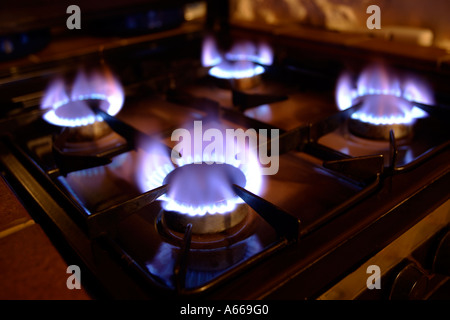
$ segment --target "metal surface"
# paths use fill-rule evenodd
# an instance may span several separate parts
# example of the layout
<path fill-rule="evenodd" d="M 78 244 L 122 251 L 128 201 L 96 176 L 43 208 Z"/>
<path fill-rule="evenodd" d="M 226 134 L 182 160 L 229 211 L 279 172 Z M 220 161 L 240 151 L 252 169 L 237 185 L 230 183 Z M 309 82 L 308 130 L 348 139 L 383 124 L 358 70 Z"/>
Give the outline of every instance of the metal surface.
<path fill-rule="evenodd" d="M 271 94 L 251 93 L 246 92 L 234 89 L 232 91 L 232 101 L 233 105 L 238 107 L 242 111 L 256 107 L 261 105 L 273 103 L 283 101 L 288 99 L 288 96 L 284 95 Z"/>
<path fill-rule="evenodd" d="M 89 216 L 88 221 L 90 235 L 93 237 L 111 228 L 114 228 L 122 220 L 130 215 L 134 214 L 143 208 L 154 202 L 157 198 L 166 193 L 169 187 L 167 184 L 160 187 L 149 191 L 134 198 L 108 208 Z"/>
<path fill-rule="evenodd" d="M 325 300 L 353 300 L 358 299 L 365 300 L 388 299 L 392 289 L 395 278 L 400 270 L 405 267 L 405 262 L 407 259 L 421 264 L 428 271 L 428 275 L 430 279 L 430 292 L 433 282 L 432 276 L 433 272 L 430 266 L 429 257 L 434 255 L 436 250 L 435 245 L 436 237 L 440 238 L 440 234 L 442 230 L 446 230 L 450 222 L 450 201 L 448 201 L 421 220 L 415 225 L 385 247 L 362 263 L 357 269 L 351 272 L 321 295 L 318 299 Z M 378 281 L 380 285 L 380 289 L 368 289 L 367 282 L 368 277 L 372 274 L 368 273 L 369 266 L 378 266 L 380 273 Z"/>

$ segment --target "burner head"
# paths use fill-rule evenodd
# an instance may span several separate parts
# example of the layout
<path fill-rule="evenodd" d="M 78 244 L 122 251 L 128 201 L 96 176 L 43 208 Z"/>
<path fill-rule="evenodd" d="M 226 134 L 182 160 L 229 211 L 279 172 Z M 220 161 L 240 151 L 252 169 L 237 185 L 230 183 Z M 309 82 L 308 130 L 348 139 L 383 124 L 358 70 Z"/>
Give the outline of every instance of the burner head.
<path fill-rule="evenodd" d="M 55 116 L 65 122 L 74 124 L 77 123 L 77 125 L 70 125 L 64 128 L 66 135 L 66 141 L 75 143 L 80 142 L 90 142 L 98 140 L 104 137 L 112 132 L 112 129 L 100 118 L 96 117 L 92 110 L 90 109 L 89 104 L 101 105 L 107 105 L 106 101 L 99 102 L 94 100 L 90 101 L 86 100 L 77 100 L 73 101 L 70 101 L 57 108 L 54 112 Z"/>
<path fill-rule="evenodd" d="M 209 234 L 220 233 L 235 227 L 243 221 L 247 217 L 248 209 L 245 204 L 239 204 L 233 211 L 223 214 L 219 213 L 213 214 L 207 213 L 203 215 L 192 216 L 187 214 L 183 214 L 173 211 L 164 211 L 162 219 L 167 227 L 178 232 L 184 232 L 188 224 L 192 224 L 192 232 L 195 234 Z"/>
<path fill-rule="evenodd" d="M 241 214 L 245 214 L 244 218 L 233 226 L 221 232 L 207 233 L 192 233 L 189 254 L 189 267 L 193 273 L 192 276 L 196 276 L 196 272 L 202 271 L 210 273 L 225 270 L 234 264 L 240 261 L 252 252 L 261 250 L 256 234 L 258 226 L 257 219 L 257 214 L 249 209 L 245 209 L 245 206 L 241 206 L 237 210 L 241 211 Z M 158 217 L 156 225 L 159 233 L 167 242 L 175 246 L 179 247 L 184 238 L 186 229 L 180 230 L 175 230 L 167 224 L 170 217 L 166 211 L 162 211 Z M 180 225 L 180 229 L 185 226 Z"/>
<path fill-rule="evenodd" d="M 259 74 L 254 76 L 246 78 L 236 78 L 231 80 L 231 85 L 233 89 L 241 91 L 248 90 L 257 86 L 261 83 L 261 75 Z"/>
<path fill-rule="evenodd" d="M 98 121 L 91 124 L 83 126 L 72 127 L 68 127 L 63 130 L 68 132 L 66 141 L 73 143 L 91 142 L 98 141 L 112 132 L 112 129 L 103 121 Z"/>
<path fill-rule="evenodd" d="M 241 186 L 245 186 L 246 180 L 244 173 L 239 169 L 231 165 L 223 163 L 221 164 L 214 163 L 210 164 L 202 163 L 197 164 L 193 163 L 175 169 L 165 178 L 164 183 L 169 185 L 167 197 L 171 200 L 165 207 L 164 219 L 168 227 L 183 233 L 188 223 L 192 223 L 192 232 L 197 234 L 218 233 L 233 227 L 240 223 L 247 216 L 247 207 L 242 204 L 236 206 L 235 198 L 237 197 L 232 190 L 232 184 L 236 184 Z"/>
<path fill-rule="evenodd" d="M 389 140 L 390 136 L 390 131 L 393 130 L 395 138 L 399 139 L 406 138 L 412 135 L 415 121 L 412 111 L 414 107 L 409 101 L 399 97 L 391 95 L 368 95 L 364 97 L 363 103 L 360 109 L 353 114 L 349 120 L 349 130 L 356 135 L 365 138 L 377 140 Z"/>

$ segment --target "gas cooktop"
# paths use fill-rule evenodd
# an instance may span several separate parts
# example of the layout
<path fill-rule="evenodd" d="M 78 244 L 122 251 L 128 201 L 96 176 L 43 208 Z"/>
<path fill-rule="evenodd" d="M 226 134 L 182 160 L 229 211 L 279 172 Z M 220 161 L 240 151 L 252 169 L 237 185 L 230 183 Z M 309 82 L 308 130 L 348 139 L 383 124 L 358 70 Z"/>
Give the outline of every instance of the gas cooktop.
<path fill-rule="evenodd" d="M 7 178 L 28 207 L 40 217 L 52 236 L 68 244 L 70 255 L 112 298 L 142 298 L 181 297 L 241 299 L 278 298 L 311 299 L 331 297 L 349 277 L 387 249 L 436 210 L 441 219 L 435 231 L 426 235 L 395 265 L 383 270 L 383 290 L 371 290 L 364 280 L 354 286 L 362 289 L 351 298 L 384 297 L 409 297 L 410 292 L 397 282 L 402 273 L 396 272 L 406 261 L 413 263 L 430 284 L 420 297 L 430 297 L 448 276 L 448 253 L 445 248 L 448 219 L 449 152 L 448 109 L 443 101 L 437 101 L 430 75 L 369 61 L 352 67 L 337 65 L 326 72 L 297 64 L 289 45 L 279 46 L 276 38 L 244 35 L 233 39 L 233 45 L 223 48 L 220 37 L 197 32 L 182 33 L 161 38 L 153 36 L 123 48 L 114 48 L 102 52 L 101 57 L 79 56 L 81 66 L 61 68 L 47 74 L 44 66 L 33 79 L 42 90 L 38 96 L 21 103 L 27 106 L 17 114 L 11 113 L 3 119 L 1 163 Z M 5 83 L 25 97 L 35 91 L 30 79 Z M 422 252 L 425 242 L 434 259 L 418 258 L 416 252 Z"/>

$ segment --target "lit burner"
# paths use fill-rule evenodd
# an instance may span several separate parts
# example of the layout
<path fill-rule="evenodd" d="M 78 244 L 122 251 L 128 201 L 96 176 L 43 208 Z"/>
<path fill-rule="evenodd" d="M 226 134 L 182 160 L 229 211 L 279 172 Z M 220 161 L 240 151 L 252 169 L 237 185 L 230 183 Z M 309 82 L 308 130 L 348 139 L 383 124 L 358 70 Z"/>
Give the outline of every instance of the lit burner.
<path fill-rule="evenodd" d="M 359 77 L 355 84 L 347 73 L 342 75 L 338 82 L 336 98 L 338 106 L 342 111 L 360 102 L 362 103 L 361 107 L 351 115 L 349 122 L 349 129 L 355 134 L 363 137 L 375 139 L 389 139 L 389 133 L 392 129 L 396 138 L 403 138 L 411 134 L 413 125 L 416 119 L 428 116 L 426 112 L 413 104 L 416 103 L 433 104 L 433 100 L 430 89 L 422 82 L 418 79 L 410 77 L 407 81 L 403 81 L 393 73 L 377 64 L 364 70 Z"/>
<path fill-rule="evenodd" d="M 217 163 L 208 164 L 204 163 L 198 164 L 191 163 L 177 168 L 167 175 L 164 181 L 164 184 L 174 185 L 170 189 L 169 195 L 174 201 L 169 203 L 165 208 L 171 211 L 184 211 L 185 207 L 176 204 L 188 204 L 190 207 L 199 209 L 197 213 L 201 215 L 204 214 L 200 209 L 213 214 L 216 210 L 219 213 L 233 210 L 234 206 L 234 193 L 225 185 L 216 182 L 221 181 L 226 181 L 230 184 L 245 185 L 245 177 L 242 171 L 232 165 L 226 164 L 215 164 Z M 205 203 L 211 203 L 213 207 L 207 208 L 201 206 Z"/>
<path fill-rule="evenodd" d="M 41 104 L 41 109 L 50 109 L 44 114 L 44 119 L 51 124 L 64 127 L 73 127 L 86 126 L 103 120 L 100 116 L 96 116 L 90 108 L 89 103 L 95 102 L 99 108 L 111 115 L 116 115 L 122 107 L 124 100 L 124 94 L 120 84 L 108 70 L 102 73 L 97 72 L 88 77 L 83 72 L 79 72 L 73 84 L 71 92 L 67 92 L 65 83 L 61 80 L 57 80 L 52 83 L 45 94 Z"/>
<path fill-rule="evenodd" d="M 237 42 L 226 54 L 221 54 L 216 44 L 213 39 L 208 37 L 203 43 L 202 58 L 202 64 L 206 67 L 211 67 L 209 74 L 215 78 L 225 80 L 232 81 L 233 86 L 239 89 L 247 89 L 252 87 L 259 83 L 261 74 L 265 72 L 264 66 L 268 66 L 272 64 L 273 60 L 273 53 L 271 49 L 268 45 L 263 43 L 256 45 L 250 42 Z"/>
<path fill-rule="evenodd" d="M 245 206 L 236 206 L 236 196 L 229 186 L 235 184 L 241 186 L 245 186 L 246 179 L 244 174 L 240 169 L 228 164 L 205 164 L 207 163 L 196 164 L 192 163 L 177 168 L 170 172 L 164 180 L 164 184 L 169 184 L 170 188 L 168 193 L 168 197 L 173 200 L 168 202 L 165 207 L 166 213 L 164 216 L 165 222 L 175 230 L 182 232 L 184 231 L 188 223 L 193 224 L 193 233 L 213 233 L 222 231 L 233 227 L 243 220 L 247 214 Z M 190 210 L 195 213 L 180 216 L 178 212 L 189 213 Z"/>
<path fill-rule="evenodd" d="M 246 217 L 247 211 L 242 199 L 234 193 L 232 185 L 235 184 L 245 188 L 251 192 L 258 195 L 262 188 L 262 176 L 257 154 L 247 150 L 246 155 L 243 160 L 237 160 L 236 155 L 245 148 L 240 142 L 233 142 L 236 152 L 224 152 L 230 148 L 229 144 L 215 151 L 210 155 L 206 152 L 210 146 L 209 142 L 204 144 L 198 149 L 192 148 L 192 153 L 182 151 L 181 157 L 172 162 L 170 156 L 160 148 L 154 145 L 146 148 L 146 155 L 140 160 L 140 169 L 139 184 L 143 192 L 168 184 L 169 188 L 168 192 L 159 198 L 162 202 L 162 206 L 166 213 L 164 217 L 166 223 L 179 231 L 183 231 L 188 222 L 192 224 L 194 233 L 210 233 L 223 231 L 236 225 Z M 225 130 L 216 127 L 212 130 L 219 130 L 225 134 Z"/>

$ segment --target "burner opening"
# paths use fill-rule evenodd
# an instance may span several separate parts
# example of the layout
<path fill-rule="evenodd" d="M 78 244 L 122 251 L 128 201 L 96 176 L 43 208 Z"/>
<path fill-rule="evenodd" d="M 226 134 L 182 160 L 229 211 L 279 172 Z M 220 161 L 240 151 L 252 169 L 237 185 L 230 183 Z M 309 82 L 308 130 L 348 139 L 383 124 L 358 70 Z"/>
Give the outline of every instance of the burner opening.
<path fill-rule="evenodd" d="M 164 184 L 169 184 L 169 188 L 167 196 L 171 201 L 165 203 L 164 210 L 165 210 L 164 217 L 165 223 L 172 229 L 183 233 L 188 223 L 192 223 L 192 232 L 198 234 L 218 233 L 231 228 L 240 223 L 247 215 L 247 208 L 245 204 L 236 205 L 236 195 L 232 190 L 232 184 L 236 184 L 244 187 L 246 183 L 246 178 L 243 172 L 239 169 L 231 165 L 224 163 L 220 164 L 216 163 L 208 164 L 203 162 L 198 164 L 189 164 L 175 169 L 164 179 Z"/>

